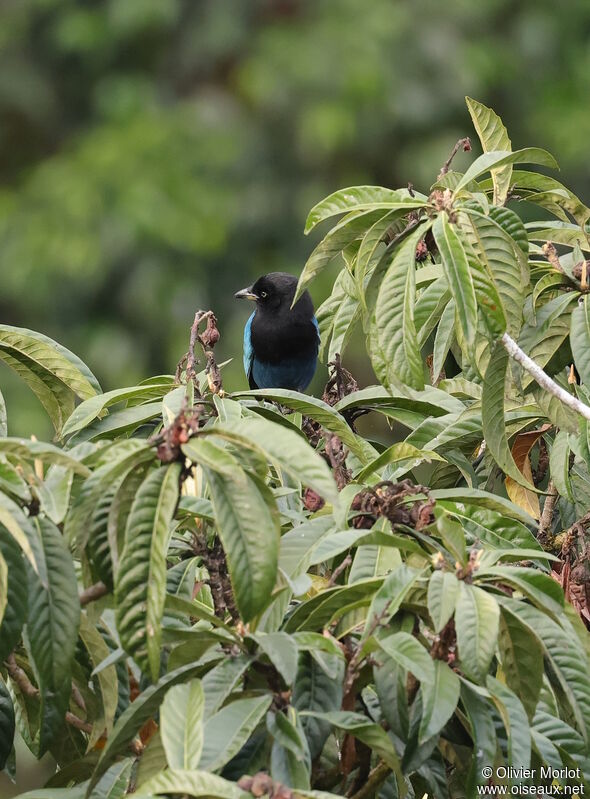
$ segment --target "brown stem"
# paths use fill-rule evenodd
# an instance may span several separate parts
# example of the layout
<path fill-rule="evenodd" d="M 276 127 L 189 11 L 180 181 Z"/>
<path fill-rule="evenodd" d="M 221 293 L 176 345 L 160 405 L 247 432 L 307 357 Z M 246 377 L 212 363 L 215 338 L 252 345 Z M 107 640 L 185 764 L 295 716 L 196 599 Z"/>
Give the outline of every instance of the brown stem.
<path fill-rule="evenodd" d="M 439 172 L 437 180 L 441 180 L 443 176 L 447 174 L 450 168 L 452 162 L 455 156 L 460 149 L 467 151 L 471 150 L 471 143 L 469 137 L 464 137 L 456 142 L 447 160 L 444 164 Z"/>
<path fill-rule="evenodd" d="M 333 586 L 340 575 L 352 562 L 352 557 L 349 552 L 343 560 L 334 570 L 331 575 L 328 583 L 328 587 Z"/>
<path fill-rule="evenodd" d="M 558 493 L 552 480 L 550 480 L 547 489 L 547 494 L 540 519 L 538 531 L 538 540 L 541 545 L 545 547 L 548 545 L 550 539 L 552 526 L 554 509 L 558 498 Z"/>
<path fill-rule="evenodd" d="M 107 586 L 101 580 L 85 589 L 80 593 L 79 597 L 80 605 L 84 606 L 105 596 L 108 592 Z"/>
<path fill-rule="evenodd" d="M 385 780 L 391 772 L 390 767 L 382 761 L 370 772 L 370 773 L 365 784 L 349 799 L 366 799 L 376 793 L 377 789 Z"/>
<path fill-rule="evenodd" d="M 39 695 L 39 691 L 30 681 L 24 670 L 17 664 L 14 653 L 11 653 L 7 658 L 5 662 L 8 673 L 19 689 L 22 694 L 31 697 L 35 697 Z"/>
<path fill-rule="evenodd" d="M 65 715 L 65 719 L 67 723 L 79 730 L 88 734 L 91 733 L 93 728 L 91 724 L 81 719 L 77 716 L 69 711 L 67 711 Z"/>

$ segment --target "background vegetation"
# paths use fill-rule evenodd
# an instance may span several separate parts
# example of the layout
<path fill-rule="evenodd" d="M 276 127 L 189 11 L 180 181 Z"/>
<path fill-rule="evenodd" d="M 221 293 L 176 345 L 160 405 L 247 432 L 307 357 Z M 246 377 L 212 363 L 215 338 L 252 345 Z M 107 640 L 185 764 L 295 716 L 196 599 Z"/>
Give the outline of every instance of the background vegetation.
<path fill-rule="evenodd" d="M 243 309 L 234 307 L 232 293 L 258 274 L 277 268 L 298 273 L 311 248 L 301 233 L 308 208 L 337 187 L 366 183 L 401 187 L 411 180 L 424 191 L 448 154 L 449 144 L 470 130 L 462 96 L 469 94 L 496 108 L 509 128 L 515 147 L 530 142 L 558 153 L 564 181 L 582 197 L 590 193 L 587 146 L 590 135 L 590 9 L 586 0 L 567 0 L 558 7 L 550 0 L 448 0 L 374 0 L 361 6 L 354 0 L 95 0 L 4 0 L 0 13 L 0 317 L 2 322 L 38 328 L 85 357 L 106 390 L 168 369 L 185 347 L 185 330 L 196 307 L 215 307 L 224 333 L 219 346 L 224 359 L 239 355 Z M 3 368 L 2 383 L 10 410 L 10 432 L 48 434 L 46 416 Z M 365 356 L 353 348 L 348 359 L 362 384 L 372 381 Z M 238 357 L 227 373 L 233 387 L 244 384 Z M 316 302 L 324 298 L 329 283 L 321 281 L 312 288 Z"/>

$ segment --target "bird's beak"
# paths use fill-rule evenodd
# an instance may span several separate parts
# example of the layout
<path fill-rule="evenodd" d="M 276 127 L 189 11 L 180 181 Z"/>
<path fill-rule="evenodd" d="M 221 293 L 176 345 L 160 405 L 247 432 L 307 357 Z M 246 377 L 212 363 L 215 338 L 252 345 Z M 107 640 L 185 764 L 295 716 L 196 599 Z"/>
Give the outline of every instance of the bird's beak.
<path fill-rule="evenodd" d="M 241 290 L 235 293 L 235 298 L 242 299 L 246 299 L 254 301 L 258 300 L 260 298 L 252 291 L 252 287 L 248 287 Z"/>

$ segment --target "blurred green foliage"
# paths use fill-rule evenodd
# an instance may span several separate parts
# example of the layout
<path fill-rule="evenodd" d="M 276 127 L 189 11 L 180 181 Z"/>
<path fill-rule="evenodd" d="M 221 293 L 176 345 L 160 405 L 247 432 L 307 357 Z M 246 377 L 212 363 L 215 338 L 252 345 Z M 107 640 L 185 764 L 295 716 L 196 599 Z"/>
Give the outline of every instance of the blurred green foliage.
<path fill-rule="evenodd" d="M 583 197 L 590 195 L 587 144 L 590 134 L 590 5 L 587 0 L 451 0 L 370 0 L 93 0 L 3 0 L 0 13 L 0 320 L 45 332 L 81 355 L 107 389 L 160 372 L 171 372 L 187 345 L 187 332 L 196 308 L 214 307 L 222 330 L 221 357 L 235 359 L 225 374 L 230 388 L 246 385 L 241 372 L 241 329 L 248 310 L 233 302 L 233 292 L 271 269 L 299 272 L 314 243 L 301 234 L 308 207 L 331 191 L 345 185 L 367 183 L 427 189 L 457 138 L 471 131 L 463 95 L 470 95 L 495 108 L 511 132 L 514 147 L 529 143 L 549 148 L 559 158 L 563 180 Z M 3 370 L 0 376 L 7 399 L 12 434 L 47 433 L 43 415 L 22 387 Z M 369 367 L 353 359 L 348 360 L 361 381 L 370 379 Z M 455 166 L 463 168 L 468 156 L 459 156 Z M 321 281 L 314 299 L 322 300 Z"/>

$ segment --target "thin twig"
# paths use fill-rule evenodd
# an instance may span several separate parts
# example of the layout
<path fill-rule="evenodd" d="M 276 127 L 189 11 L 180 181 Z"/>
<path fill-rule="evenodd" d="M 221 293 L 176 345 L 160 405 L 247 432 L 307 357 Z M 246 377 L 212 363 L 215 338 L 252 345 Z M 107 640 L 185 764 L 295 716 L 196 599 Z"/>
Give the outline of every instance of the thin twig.
<path fill-rule="evenodd" d="M 382 760 L 370 773 L 364 785 L 355 793 L 349 799 L 366 799 L 376 793 L 377 789 L 385 780 L 391 772 L 390 767 L 385 763 Z"/>
<path fill-rule="evenodd" d="M 80 605 L 84 606 L 105 596 L 108 592 L 107 586 L 101 580 L 85 589 L 80 593 L 79 597 Z"/>
<path fill-rule="evenodd" d="M 39 695 L 39 691 L 30 681 L 26 673 L 17 663 L 14 655 L 12 652 L 7 658 L 5 662 L 8 673 L 21 692 L 23 694 L 30 697 L 35 697 Z"/>
<path fill-rule="evenodd" d="M 437 180 L 441 180 L 448 172 L 452 162 L 455 156 L 460 149 L 467 151 L 471 151 L 471 143 L 469 137 L 465 137 L 457 141 L 452 150 L 449 157 L 439 172 Z"/>
<path fill-rule="evenodd" d="M 333 586 L 340 575 L 352 562 L 352 557 L 349 552 L 343 560 L 334 570 L 331 575 L 328 583 L 328 587 Z"/>
<path fill-rule="evenodd" d="M 544 547 L 548 543 L 552 527 L 554 510 L 558 497 L 558 493 L 552 480 L 550 480 L 547 489 L 547 495 L 543 506 L 543 510 L 540 519 L 538 530 L 538 540 Z"/>
<path fill-rule="evenodd" d="M 544 370 L 533 361 L 506 332 L 501 339 L 502 343 L 509 355 L 527 371 L 535 380 L 540 386 L 557 398 L 574 411 L 590 421 L 590 407 L 586 405 L 574 396 L 566 391 L 548 376 Z"/>
<path fill-rule="evenodd" d="M 69 711 L 67 711 L 65 715 L 65 721 L 69 724 L 75 728 L 88 734 L 92 733 L 93 728 L 92 724 L 88 723 Z"/>

